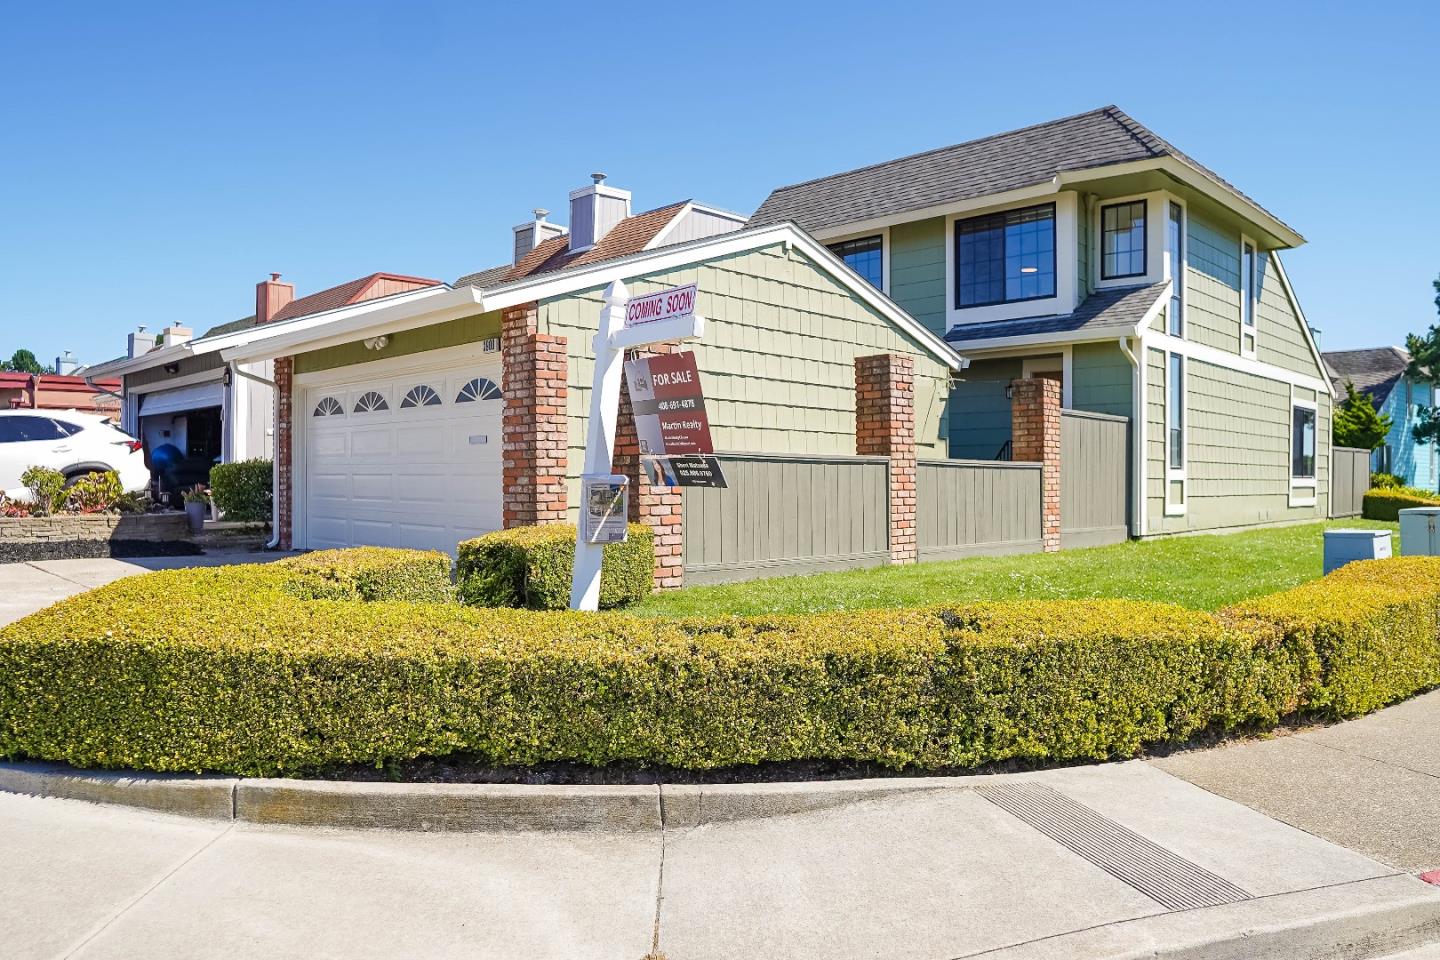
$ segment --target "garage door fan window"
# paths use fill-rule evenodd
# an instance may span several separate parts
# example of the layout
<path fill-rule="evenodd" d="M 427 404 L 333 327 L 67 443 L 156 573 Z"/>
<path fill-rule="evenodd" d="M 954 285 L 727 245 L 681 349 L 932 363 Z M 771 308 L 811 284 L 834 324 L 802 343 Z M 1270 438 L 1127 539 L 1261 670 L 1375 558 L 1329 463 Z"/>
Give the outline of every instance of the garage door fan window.
<path fill-rule="evenodd" d="M 321 417 L 343 415 L 344 411 L 339 401 L 332 397 L 324 397 L 318 403 L 313 412 L 313 416 L 317 417 Z"/>
<path fill-rule="evenodd" d="M 354 414 L 388 410 L 388 404 L 380 393 L 370 390 L 361 396 L 354 407 Z"/>
<path fill-rule="evenodd" d="M 502 390 L 492 381 L 485 378 L 477 378 L 471 380 L 462 387 L 457 396 L 455 402 L 461 403 L 479 400 L 500 399 Z"/>
<path fill-rule="evenodd" d="M 402 409 L 416 407 L 441 405 L 442 401 L 437 392 L 429 386 L 421 384 L 414 387 L 407 392 L 400 405 Z"/>

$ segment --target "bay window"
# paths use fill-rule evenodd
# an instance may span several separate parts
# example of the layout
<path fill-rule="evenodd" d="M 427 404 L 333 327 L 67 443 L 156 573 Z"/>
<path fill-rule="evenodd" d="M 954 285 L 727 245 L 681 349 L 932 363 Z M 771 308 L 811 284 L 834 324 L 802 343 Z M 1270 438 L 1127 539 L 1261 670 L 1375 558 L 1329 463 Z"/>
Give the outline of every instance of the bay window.
<path fill-rule="evenodd" d="M 957 220 L 954 226 L 955 262 L 955 303 L 958 308 L 983 306 L 1056 297 L 1056 216 L 1054 203 Z"/>
<path fill-rule="evenodd" d="M 1107 280 L 1144 276 L 1147 272 L 1146 241 L 1146 200 L 1128 202 L 1101 207 L 1101 280 Z"/>

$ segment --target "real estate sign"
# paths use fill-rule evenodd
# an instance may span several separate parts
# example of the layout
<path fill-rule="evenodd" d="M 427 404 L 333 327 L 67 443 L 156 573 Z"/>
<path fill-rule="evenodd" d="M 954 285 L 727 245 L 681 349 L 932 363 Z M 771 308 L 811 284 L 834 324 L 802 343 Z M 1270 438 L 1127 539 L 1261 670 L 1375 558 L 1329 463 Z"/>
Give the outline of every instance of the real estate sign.
<path fill-rule="evenodd" d="M 696 283 L 683 286 L 671 288 L 652 294 L 631 298 L 626 305 L 624 328 L 632 328 L 638 325 L 691 316 L 694 311 L 698 289 Z"/>
<path fill-rule="evenodd" d="M 650 481 L 656 485 L 724 487 L 726 483 L 718 461 L 712 455 L 714 447 L 694 353 L 684 352 L 643 358 L 626 362 L 625 369 L 640 450 Z"/>
<path fill-rule="evenodd" d="M 623 542 L 627 535 L 628 497 L 628 478 L 620 475 L 587 475 L 582 478 L 582 531 L 584 542 L 591 544 Z"/>

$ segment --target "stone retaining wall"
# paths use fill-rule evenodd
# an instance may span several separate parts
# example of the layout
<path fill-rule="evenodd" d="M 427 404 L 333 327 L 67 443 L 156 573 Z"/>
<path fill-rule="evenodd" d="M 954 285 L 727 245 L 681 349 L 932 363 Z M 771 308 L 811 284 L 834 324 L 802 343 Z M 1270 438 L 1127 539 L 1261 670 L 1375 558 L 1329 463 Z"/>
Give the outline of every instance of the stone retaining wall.
<path fill-rule="evenodd" d="M 0 518 L 0 562 L 10 562 L 49 559 L 186 554 L 200 552 L 191 541 L 188 523 L 183 513 L 158 514 L 99 514 L 17 518 Z"/>

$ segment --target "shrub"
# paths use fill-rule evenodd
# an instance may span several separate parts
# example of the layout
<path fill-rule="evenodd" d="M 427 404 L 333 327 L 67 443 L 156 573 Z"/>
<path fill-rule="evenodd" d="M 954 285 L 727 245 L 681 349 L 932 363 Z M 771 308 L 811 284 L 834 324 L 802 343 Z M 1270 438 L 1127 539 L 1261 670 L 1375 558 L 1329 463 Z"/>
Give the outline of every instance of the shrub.
<path fill-rule="evenodd" d="M 269 521 L 272 515 L 272 493 L 273 465 L 270 459 L 251 459 L 212 466 L 210 474 L 210 486 L 214 502 L 227 520 L 246 522 Z"/>
<path fill-rule="evenodd" d="M 103 512 L 114 508 L 124 494 L 122 483 L 117 473 L 113 471 L 88 473 L 75 479 L 69 488 L 65 503 L 66 510 L 85 514 Z"/>
<path fill-rule="evenodd" d="M 521 607 L 544 610 L 563 610 L 569 607 L 577 529 L 572 523 L 510 528 L 460 543 L 458 550 L 457 575 L 460 600 L 470 605 L 488 607 Z M 619 607 L 650 595 L 653 584 L 654 557 L 653 530 L 641 524 L 629 524 L 627 541 L 604 546 L 599 604 L 603 608 Z"/>
<path fill-rule="evenodd" d="M 278 561 L 274 566 L 284 573 L 284 590 L 303 599 L 359 600 L 372 601 L 389 600 L 440 603 L 454 601 L 450 558 L 442 552 L 372 547 L 318 551 Z"/>
<path fill-rule="evenodd" d="M 1371 488 L 1389 489 L 1405 486 L 1399 477 L 1390 473 L 1374 472 L 1370 474 L 1369 484 Z"/>
<path fill-rule="evenodd" d="M 40 466 L 31 466 L 21 476 L 21 481 L 30 491 L 33 512 L 46 515 L 55 513 L 63 501 L 65 478 L 58 470 Z"/>
<path fill-rule="evenodd" d="M 1403 557 L 1350 563 L 1322 579 L 1276 594 L 1250 601 L 1225 612 L 1232 621 L 1277 631 L 1281 640 L 1302 663 L 1302 689 L 1305 708 L 1337 717 L 1356 716 L 1440 683 L 1440 557 Z"/>
<path fill-rule="evenodd" d="M 1367 491 L 1363 499 L 1363 516 L 1368 519 L 1394 522 L 1398 520 L 1398 514 L 1401 509 L 1430 506 L 1440 506 L 1440 497 L 1412 488 L 1377 489 Z"/>

